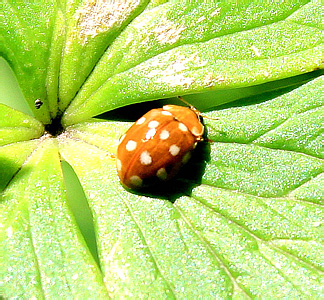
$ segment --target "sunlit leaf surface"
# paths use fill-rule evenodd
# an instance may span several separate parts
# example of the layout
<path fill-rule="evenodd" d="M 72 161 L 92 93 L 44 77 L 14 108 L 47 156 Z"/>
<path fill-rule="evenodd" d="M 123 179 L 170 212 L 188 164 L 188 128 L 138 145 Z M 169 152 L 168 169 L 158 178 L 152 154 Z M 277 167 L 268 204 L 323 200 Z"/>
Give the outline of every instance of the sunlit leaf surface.
<path fill-rule="evenodd" d="M 239 4 L 222 1 L 215 3 L 200 1 L 129 1 L 37 1 L 33 4 L 7 0 L 1 7 L 3 21 L 0 26 L 0 53 L 15 73 L 22 92 L 35 118 L 11 105 L 11 98 L 0 101 L 0 127 L 1 255 L 0 293 L 3 298 L 92 299 L 120 298 L 125 299 L 192 299 L 261 298 L 320 299 L 323 267 L 322 225 L 323 207 L 323 79 L 316 70 L 321 68 L 323 52 L 319 1 L 269 2 L 250 1 Z M 130 126 L 141 113 L 159 104 L 146 102 L 163 98 L 165 104 L 178 94 L 204 110 L 206 137 L 197 147 L 192 158 L 175 179 L 162 188 L 157 187 L 141 193 L 125 190 L 119 182 L 115 165 L 115 156 L 119 138 Z M 37 99 L 44 103 L 37 108 Z"/>

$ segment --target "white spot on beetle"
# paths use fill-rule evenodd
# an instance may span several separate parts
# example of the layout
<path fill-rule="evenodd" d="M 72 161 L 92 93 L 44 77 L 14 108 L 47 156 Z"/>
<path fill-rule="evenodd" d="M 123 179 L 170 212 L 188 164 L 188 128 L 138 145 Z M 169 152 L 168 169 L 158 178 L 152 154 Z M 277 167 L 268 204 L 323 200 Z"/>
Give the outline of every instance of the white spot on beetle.
<path fill-rule="evenodd" d="M 120 160 L 118 158 L 116 161 L 117 170 L 120 171 L 121 171 L 122 167 L 122 164 Z"/>
<path fill-rule="evenodd" d="M 133 176 L 131 176 L 130 179 L 131 183 L 136 187 L 140 187 L 142 186 L 142 182 L 143 182 L 141 178 L 139 176 L 135 175 Z"/>
<path fill-rule="evenodd" d="M 189 152 L 188 152 L 183 156 L 182 161 L 182 163 L 185 164 L 188 162 L 191 157 L 191 153 Z"/>
<path fill-rule="evenodd" d="M 171 116 L 173 115 L 168 111 L 163 110 L 161 113 L 164 115 Z"/>
<path fill-rule="evenodd" d="M 154 121 L 150 121 L 148 125 L 149 128 L 154 128 L 158 127 L 159 123 L 158 121 L 152 120 Z"/>
<path fill-rule="evenodd" d="M 119 140 L 119 143 L 121 143 L 124 139 L 126 135 L 127 134 L 125 134 L 121 136 Z"/>
<path fill-rule="evenodd" d="M 178 155 L 180 151 L 180 147 L 178 147 L 178 146 L 174 144 L 170 146 L 169 151 L 172 156 L 174 156 Z"/>
<path fill-rule="evenodd" d="M 146 141 L 147 140 L 151 139 L 155 136 L 156 132 L 156 129 L 154 128 L 152 128 L 148 130 L 145 136 Z"/>
<path fill-rule="evenodd" d="M 164 109 L 168 112 L 167 110 L 170 110 L 174 107 L 171 105 L 164 105 L 163 108 Z"/>
<path fill-rule="evenodd" d="M 201 136 L 203 134 L 203 130 L 199 130 L 197 127 L 193 127 L 191 130 L 192 134 L 195 136 Z"/>
<path fill-rule="evenodd" d="M 141 118 L 137 120 L 136 124 L 139 125 L 143 124 L 145 122 L 146 118 L 145 117 L 141 117 Z"/>
<path fill-rule="evenodd" d="M 126 145 L 126 150 L 131 151 L 135 150 L 137 146 L 137 142 L 133 141 L 134 140 L 129 140 Z"/>
<path fill-rule="evenodd" d="M 166 168 L 161 168 L 157 171 L 156 175 L 159 179 L 164 180 L 166 180 L 168 175 L 165 169 Z"/>
<path fill-rule="evenodd" d="M 140 161 L 142 165 L 150 165 L 152 162 L 152 158 L 149 153 L 148 151 L 143 151 L 140 156 Z"/>
<path fill-rule="evenodd" d="M 163 140 L 167 140 L 165 139 L 169 138 L 170 134 L 169 131 L 166 130 L 162 130 L 160 134 L 160 139 Z"/>
<path fill-rule="evenodd" d="M 181 131 L 186 132 L 188 129 L 186 125 L 180 122 L 179 121 L 179 125 L 178 126 Z"/>

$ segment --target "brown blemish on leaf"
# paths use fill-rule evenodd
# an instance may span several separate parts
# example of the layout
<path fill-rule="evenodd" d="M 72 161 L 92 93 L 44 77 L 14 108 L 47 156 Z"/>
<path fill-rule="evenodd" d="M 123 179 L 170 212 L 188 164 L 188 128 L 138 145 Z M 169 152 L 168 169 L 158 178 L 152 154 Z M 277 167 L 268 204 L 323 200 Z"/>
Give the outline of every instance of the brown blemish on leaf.
<path fill-rule="evenodd" d="M 174 75 L 167 75 L 163 77 L 156 80 L 156 82 L 162 82 L 171 86 L 181 86 L 186 89 L 188 89 L 195 81 L 195 79 L 191 77 L 187 77 L 182 74 L 176 74 Z"/>
<path fill-rule="evenodd" d="M 159 25 L 153 30 L 156 35 L 157 40 L 162 44 L 173 44 L 179 40 L 181 32 L 186 28 L 182 26 L 178 26 L 174 23 L 168 20 L 162 20 Z"/>
<path fill-rule="evenodd" d="M 208 73 L 204 78 L 203 82 L 205 86 L 210 87 L 214 87 L 216 84 L 217 83 L 219 84 L 224 82 L 225 80 L 225 78 L 223 76 L 219 75 L 215 76 L 214 74 L 210 73 Z"/>

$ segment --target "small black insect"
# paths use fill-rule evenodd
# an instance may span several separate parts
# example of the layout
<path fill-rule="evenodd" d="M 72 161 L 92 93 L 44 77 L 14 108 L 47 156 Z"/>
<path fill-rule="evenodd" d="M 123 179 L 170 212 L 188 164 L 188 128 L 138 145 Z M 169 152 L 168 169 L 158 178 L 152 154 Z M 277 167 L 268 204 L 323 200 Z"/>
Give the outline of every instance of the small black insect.
<path fill-rule="evenodd" d="M 36 99 L 35 102 L 35 108 L 38 109 L 43 105 L 43 103 L 40 99 Z"/>

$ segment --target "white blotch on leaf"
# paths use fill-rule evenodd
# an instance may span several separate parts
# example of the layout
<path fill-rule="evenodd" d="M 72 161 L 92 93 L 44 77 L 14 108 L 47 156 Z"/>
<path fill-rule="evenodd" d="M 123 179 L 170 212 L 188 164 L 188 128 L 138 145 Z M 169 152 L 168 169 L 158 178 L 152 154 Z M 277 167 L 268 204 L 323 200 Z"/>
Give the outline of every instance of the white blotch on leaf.
<path fill-rule="evenodd" d="M 116 27 L 123 23 L 123 22 L 129 15 L 132 11 L 136 5 L 136 1 L 130 0 L 110 0 L 108 1 L 100 0 L 95 1 L 91 0 L 87 0 L 89 1 L 84 1 L 84 3 L 78 10 L 75 15 L 77 21 L 77 25 L 79 30 L 79 37 L 83 39 L 83 45 L 87 42 L 88 37 L 92 38 L 103 32 L 106 32 L 110 29 L 115 26 Z"/>
<path fill-rule="evenodd" d="M 251 48 L 252 51 L 254 52 L 255 56 L 260 57 L 261 55 L 261 53 L 259 49 L 254 45 L 252 45 Z"/>

